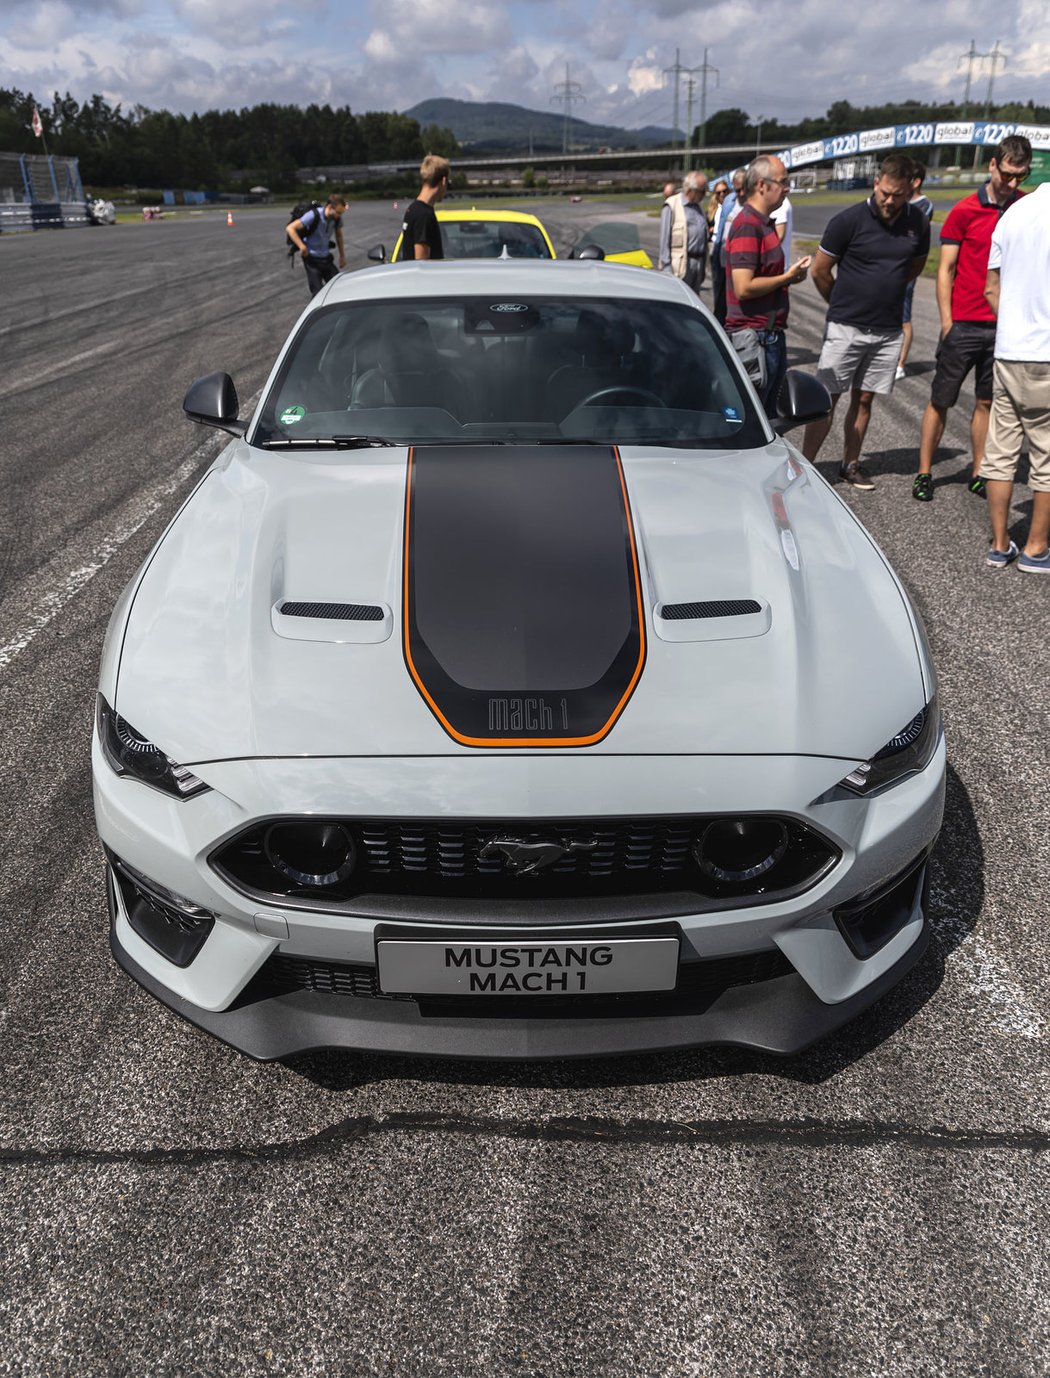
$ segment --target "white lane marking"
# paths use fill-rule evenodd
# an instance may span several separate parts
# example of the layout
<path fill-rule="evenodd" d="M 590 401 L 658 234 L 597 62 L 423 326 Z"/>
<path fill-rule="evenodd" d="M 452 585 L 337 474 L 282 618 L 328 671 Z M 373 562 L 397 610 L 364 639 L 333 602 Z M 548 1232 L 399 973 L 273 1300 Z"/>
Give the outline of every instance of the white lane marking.
<path fill-rule="evenodd" d="M 1046 1036 L 1046 1022 L 1038 1010 L 1032 1007 L 1024 990 L 1016 981 L 1007 963 L 993 951 L 979 934 L 970 932 L 965 924 L 950 917 L 939 922 L 956 946 L 947 956 L 948 964 L 962 980 L 987 1001 L 991 1008 L 993 1021 L 1003 1033 L 1039 1041 Z"/>
<path fill-rule="evenodd" d="M 166 480 L 137 496 L 112 532 L 91 551 L 85 561 L 68 572 L 57 585 L 43 594 L 13 638 L 0 648 L 0 669 L 6 668 L 65 607 L 71 600 L 109 561 L 177 489 L 189 479 L 205 457 L 203 445 Z"/>
<path fill-rule="evenodd" d="M 108 354 L 125 347 L 122 341 L 112 341 L 81 352 L 54 364 L 50 369 L 39 370 L 20 378 L 16 384 L 0 389 L 0 398 L 25 391 L 29 387 L 35 387 L 65 373 L 76 364 L 100 355 Z"/>
<path fill-rule="evenodd" d="M 127 503 L 112 531 L 91 550 L 83 560 L 58 578 L 35 602 L 29 615 L 10 639 L 0 646 L 0 670 L 6 669 L 17 657 L 62 611 L 76 595 L 142 527 L 182 485 L 188 482 L 206 461 L 211 461 L 230 438 L 221 433 L 207 437 L 177 469 L 172 475 L 138 494 Z M 254 411 L 261 389 L 243 406 L 243 414 L 250 416 Z M 50 568 L 61 562 L 53 559 Z"/>

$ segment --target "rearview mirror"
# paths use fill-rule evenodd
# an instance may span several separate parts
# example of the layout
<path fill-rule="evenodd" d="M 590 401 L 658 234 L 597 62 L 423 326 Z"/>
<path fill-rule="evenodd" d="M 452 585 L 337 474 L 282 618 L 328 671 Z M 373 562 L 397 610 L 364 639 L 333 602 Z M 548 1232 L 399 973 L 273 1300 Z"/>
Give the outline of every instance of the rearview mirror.
<path fill-rule="evenodd" d="M 789 369 L 779 392 L 777 415 L 770 420 L 773 431 L 781 435 L 801 425 L 823 418 L 830 414 L 832 407 L 832 399 L 825 385 L 810 374 L 797 369 Z"/>
<path fill-rule="evenodd" d="M 385 246 L 381 243 L 375 245 L 367 251 L 367 258 L 371 261 L 381 263 L 386 263 L 386 255 Z"/>
<path fill-rule="evenodd" d="M 599 246 L 595 244 L 588 244 L 580 250 L 576 257 L 582 260 L 604 260 L 605 256 L 604 250 Z"/>
<path fill-rule="evenodd" d="M 219 428 L 240 437 L 246 432 L 248 423 L 238 419 L 239 403 L 233 380 L 226 372 L 215 372 L 195 380 L 186 392 L 183 405 L 185 413 L 194 422 Z"/>

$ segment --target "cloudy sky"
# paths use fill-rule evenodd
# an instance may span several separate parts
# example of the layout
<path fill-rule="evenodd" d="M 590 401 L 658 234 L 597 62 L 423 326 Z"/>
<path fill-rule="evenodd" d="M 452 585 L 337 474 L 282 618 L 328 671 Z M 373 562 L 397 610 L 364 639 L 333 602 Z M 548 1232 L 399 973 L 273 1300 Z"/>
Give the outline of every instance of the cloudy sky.
<path fill-rule="evenodd" d="M 822 112 L 838 98 L 862 105 L 897 98 L 962 98 L 969 42 L 989 54 L 997 40 L 1007 60 L 996 70 L 995 97 L 1050 101 L 1050 0 L 956 0 L 940 6 L 925 0 L 880 0 L 879 4 L 846 6 L 835 0 L 518 0 L 507 5 L 477 0 L 76 0 L 0 0 L 0 86 L 30 90 L 43 99 L 68 89 L 80 102 L 98 92 L 110 102 L 185 112 L 253 105 L 260 102 L 348 104 L 353 110 L 405 109 L 430 96 L 509 101 L 540 110 L 561 110 L 551 99 L 568 72 L 587 100 L 573 108 L 581 118 L 631 127 L 671 124 L 674 92 L 663 70 L 674 63 L 677 46 L 683 66 L 699 68 L 709 51 L 708 112 L 736 105 L 753 115 L 791 120 Z M 991 63 L 986 60 L 974 68 L 974 97 L 984 101 Z M 679 123 L 686 123 L 686 96 L 683 78 Z M 698 72 L 693 115 L 698 121 L 700 96 Z"/>

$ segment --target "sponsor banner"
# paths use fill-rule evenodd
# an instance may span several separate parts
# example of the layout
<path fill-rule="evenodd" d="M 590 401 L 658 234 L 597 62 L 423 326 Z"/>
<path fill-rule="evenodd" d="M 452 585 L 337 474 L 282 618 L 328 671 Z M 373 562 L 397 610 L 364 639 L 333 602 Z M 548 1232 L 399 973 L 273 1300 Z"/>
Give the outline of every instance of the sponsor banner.
<path fill-rule="evenodd" d="M 829 143 L 832 141 L 818 140 L 813 142 L 793 147 L 790 151 L 791 166 L 796 167 L 804 164 L 822 161 L 827 156 L 833 156 L 825 153 L 825 142 Z"/>
<path fill-rule="evenodd" d="M 793 165 L 792 159 L 791 150 L 781 150 L 776 155 L 784 164 L 785 168 L 790 170 Z"/>
<path fill-rule="evenodd" d="M 829 159 L 835 159 L 855 155 L 859 150 L 859 135 L 854 133 L 833 136 L 824 141 L 824 158 Z"/>
<path fill-rule="evenodd" d="M 902 125 L 896 126 L 896 133 L 895 142 L 897 147 L 928 146 L 935 142 L 935 126 L 933 122 Z"/>
<path fill-rule="evenodd" d="M 974 123 L 972 122 L 938 123 L 935 127 L 935 141 L 939 144 L 968 144 L 972 142 L 974 137 Z"/>
<path fill-rule="evenodd" d="M 1028 138 L 1034 148 L 1050 148 L 1050 128 L 1018 124 L 1013 132 Z"/>
<path fill-rule="evenodd" d="M 879 129 L 864 131 L 859 134 L 859 150 L 863 152 L 894 147 L 896 142 L 896 129 L 893 125 Z"/>
<path fill-rule="evenodd" d="M 974 127 L 974 143 L 985 146 L 998 144 L 1005 138 L 1012 135 L 1020 135 L 1028 138 L 1034 147 L 1046 148 L 1050 147 L 1050 127 L 1042 127 L 1010 122 L 977 122 Z"/>

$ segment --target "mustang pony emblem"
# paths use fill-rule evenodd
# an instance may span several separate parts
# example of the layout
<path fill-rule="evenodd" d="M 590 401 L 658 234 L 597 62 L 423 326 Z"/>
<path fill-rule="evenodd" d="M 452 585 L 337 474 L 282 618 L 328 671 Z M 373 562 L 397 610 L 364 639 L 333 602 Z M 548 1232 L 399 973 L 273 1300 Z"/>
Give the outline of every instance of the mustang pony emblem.
<path fill-rule="evenodd" d="M 479 858 L 487 860 L 502 854 L 508 869 L 516 875 L 533 874 L 556 863 L 571 851 L 590 850 L 597 846 L 596 840 L 583 841 L 560 838 L 542 838 L 496 837 L 489 840 L 479 852 Z"/>

